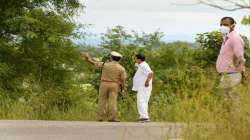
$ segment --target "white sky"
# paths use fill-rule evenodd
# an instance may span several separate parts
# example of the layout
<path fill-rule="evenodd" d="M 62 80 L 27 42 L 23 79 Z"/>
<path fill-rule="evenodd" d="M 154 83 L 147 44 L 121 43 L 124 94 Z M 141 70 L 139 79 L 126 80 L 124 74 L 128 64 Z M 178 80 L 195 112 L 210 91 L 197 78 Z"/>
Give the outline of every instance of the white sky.
<path fill-rule="evenodd" d="M 219 25 L 219 21 L 222 17 L 227 16 L 232 16 L 238 22 L 237 27 L 238 32 L 249 37 L 250 37 L 250 27 L 241 25 L 240 21 L 244 15 L 249 15 L 250 11 L 246 11 L 228 12 L 200 5 L 190 6 L 186 6 L 176 5 L 172 3 L 189 3 L 194 0 L 85 0 L 86 9 L 84 14 L 83 12 L 78 19 L 81 23 L 93 24 L 89 28 L 89 32 L 96 34 L 104 33 L 108 27 L 113 27 L 117 25 L 123 26 L 128 30 L 135 30 L 139 32 L 143 31 L 146 32 L 153 32 L 158 29 L 163 32 L 164 32 L 166 36 L 166 40 L 170 41 L 179 40 L 189 41 L 193 41 L 196 34 L 199 33 L 206 32 L 218 29 Z"/>

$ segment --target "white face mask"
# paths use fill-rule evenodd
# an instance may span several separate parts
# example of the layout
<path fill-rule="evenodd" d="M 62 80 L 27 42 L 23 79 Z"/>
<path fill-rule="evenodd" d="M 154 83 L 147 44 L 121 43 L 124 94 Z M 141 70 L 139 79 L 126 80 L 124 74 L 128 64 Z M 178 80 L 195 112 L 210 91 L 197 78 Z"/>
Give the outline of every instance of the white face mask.
<path fill-rule="evenodd" d="M 221 26 L 219 30 L 223 35 L 227 35 L 230 31 L 230 28 L 226 26 Z"/>
<path fill-rule="evenodd" d="M 140 65 L 136 63 L 135 62 L 135 67 L 138 67 Z"/>

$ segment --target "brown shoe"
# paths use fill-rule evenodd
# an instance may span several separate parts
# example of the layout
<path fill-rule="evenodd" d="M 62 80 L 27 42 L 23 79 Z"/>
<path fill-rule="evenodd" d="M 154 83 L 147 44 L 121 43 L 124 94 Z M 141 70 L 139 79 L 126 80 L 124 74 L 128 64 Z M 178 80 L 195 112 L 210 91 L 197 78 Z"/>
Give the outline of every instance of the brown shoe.
<path fill-rule="evenodd" d="M 119 122 L 121 121 L 117 119 L 114 119 L 110 120 L 107 121 L 111 122 Z"/>
<path fill-rule="evenodd" d="M 150 122 L 149 118 L 141 118 L 137 121 L 140 122 Z"/>

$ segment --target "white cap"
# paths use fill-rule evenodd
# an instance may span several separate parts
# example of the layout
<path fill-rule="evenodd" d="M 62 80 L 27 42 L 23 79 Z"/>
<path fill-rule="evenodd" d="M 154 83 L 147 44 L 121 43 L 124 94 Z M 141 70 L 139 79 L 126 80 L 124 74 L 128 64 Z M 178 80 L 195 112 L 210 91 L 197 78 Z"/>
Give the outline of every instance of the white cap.
<path fill-rule="evenodd" d="M 122 58 L 122 55 L 120 53 L 113 51 L 109 54 L 111 54 L 113 56 Z"/>

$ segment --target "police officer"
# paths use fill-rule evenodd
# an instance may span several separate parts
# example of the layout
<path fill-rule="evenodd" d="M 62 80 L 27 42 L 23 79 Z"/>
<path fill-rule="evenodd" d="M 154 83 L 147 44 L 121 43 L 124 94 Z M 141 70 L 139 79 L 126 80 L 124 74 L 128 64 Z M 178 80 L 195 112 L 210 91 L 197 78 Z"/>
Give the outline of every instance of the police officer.
<path fill-rule="evenodd" d="M 98 115 L 98 121 L 103 121 L 105 113 L 106 104 L 108 101 L 109 105 L 109 120 L 107 121 L 114 122 L 119 122 L 119 121 L 116 116 L 117 108 L 117 98 L 119 90 L 120 90 L 122 95 L 126 94 L 125 93 L 124 90 L 126 77 L 126 73 L 125 69 L 121 64 L 120 66 L 119 62 L 122 57 L 120 53 L 113 51 L 110 54 L 111 58 L 109 62 L 99 62 L 95 61 L 91 58 L 90 58 L 88 54 L 81 54 L 81 57 L 88 61 L 90 63 L 94 65 L 98 68 L 102 68 L 101 83 L 100 82 L 99 94 L 99 98 L 98 102 L 99 106 Z"/>

